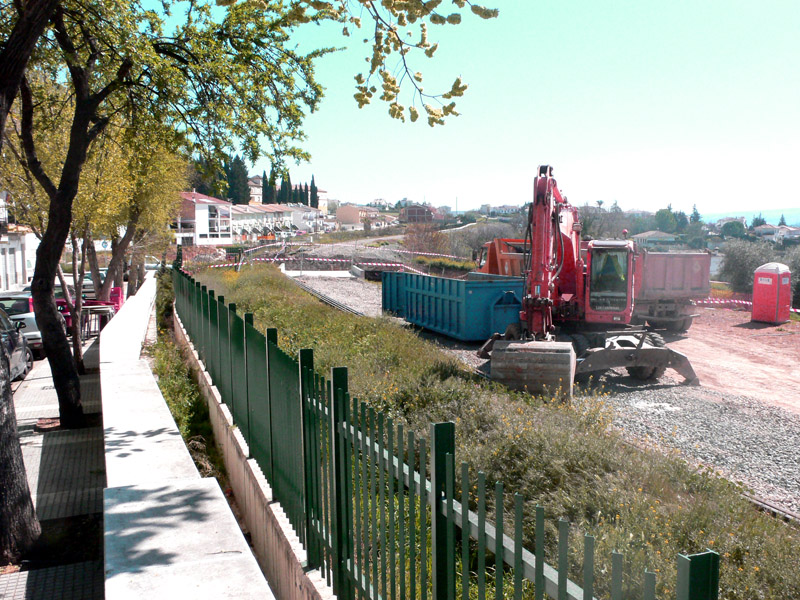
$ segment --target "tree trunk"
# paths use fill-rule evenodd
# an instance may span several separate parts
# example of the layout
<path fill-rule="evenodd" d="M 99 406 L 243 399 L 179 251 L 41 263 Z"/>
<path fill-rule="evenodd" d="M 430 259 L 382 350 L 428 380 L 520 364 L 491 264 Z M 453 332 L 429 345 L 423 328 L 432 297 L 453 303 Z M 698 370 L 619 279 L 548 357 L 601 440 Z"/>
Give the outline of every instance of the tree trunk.
<path fill-rule="evenodd" d="M 17 94 L 30 57 L 39 39 L 43 33 L 52 15 L 57 4 L 57 0 L 29 0 L 22 4 L 18 18 L 10 34 L 3 45 L 0 54 L 0 148 L 1 150 L 7 116 Z"/>
<path fill-rule="evenodd" d="M 105 281 L 100 291 L 97 295 L 98 300 L 109 301 L 110 295 L 111 287 L 122 287 L 124 270 L 125 255 L 136 231 L 139 218 L 138 212 L 134 212 L 128 222 L 125 235 L 119 239 L 112 240 L 112 256 L 109 263 Z"/>
<path fill-rule="evenodd" d="M 42 531 L 34 510 L 19 441 L 10 378 L 8 360 L 3 356 L 0 360 L 0 564 L 15 562 L 34 544 Z"/>

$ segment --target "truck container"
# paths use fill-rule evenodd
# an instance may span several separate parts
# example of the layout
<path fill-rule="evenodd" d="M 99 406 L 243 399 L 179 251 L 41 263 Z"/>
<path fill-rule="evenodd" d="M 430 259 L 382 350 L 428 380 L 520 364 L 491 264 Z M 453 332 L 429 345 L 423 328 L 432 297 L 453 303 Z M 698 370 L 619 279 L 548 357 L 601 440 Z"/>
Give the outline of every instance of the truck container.
<path fill-rule="evenodd" d="M 694 316 L 694 301 L 706 298 L 710 295 L 710 275 L 711 255 L 705 252 L 683 253 L 667 253 L 638 251 L 635 258 L 635 297 L 634 317 L 655 327 L 663 327 L 675 331 L 684 331 L 690 328 Z"/>
<path fill-rule="evenodd" d="M 483 279 L 470 281 L 423 275 L 385 272 L 382 276 L 382 296 L 383 310 L 395 314 L 413 324 L 462 341 L 484 341 L 496 333 L 504 333 L 510 324 L 519 322 L 524 281 L 519 278 Z"/>

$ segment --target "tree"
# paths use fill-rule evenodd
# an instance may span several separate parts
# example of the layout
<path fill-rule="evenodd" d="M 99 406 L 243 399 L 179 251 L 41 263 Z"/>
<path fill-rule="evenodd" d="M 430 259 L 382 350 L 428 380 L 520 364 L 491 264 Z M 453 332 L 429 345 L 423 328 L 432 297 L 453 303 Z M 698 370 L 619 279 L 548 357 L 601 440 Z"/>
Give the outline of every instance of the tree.
<path fill-rule="evenodd" d="M 679 233 L 684 233 L 689 225 L 689 220 L 686 214 L 683 211 L 673 212 L 675 218 L 676 226 L 675 232 Z"/>
<path fill-rule="evenodd" d="M 724 223 L 720 231 L 723 237 L 742 238 L 746 236 L 746 230 L 742 222 L 737 220 L 732 220 Z"/>
<path fill-rule="evenodd" d="M 236 155 L 230 164 L 227 170 L 228 193 L 230 200 L 233 204 L 249 204 L 250 197 L 247 170 L 246 165 L 239 155 Z"/>
<path fill-rule="evenodd" d="M 274 164 L 271 168 L 269 179 L 265 184 L 264 194 L 261 201 L 265 204 L 271 204 L 276 203 L 277 199 L 276 188 L 276 178 Z"/>
<path fill-rule="evenodd" d="M 730 282 L 732 289 L 737 292 L 751 292 L 754 280 L 754 272 L 758 267 L 775 259 L 773 248 L 767 242 L 751 242 L 743 240 L 733 240 L 725 244 L 724 251 L 724 257 L 720 271 L 725 280 Z M 740 221 L 732 221 L 728 223 L 738 223 L 744 229 Z"/>
<path fill-rule="evenodd" d="M 428 41 L 427 25 L 458 24 L 461 14 L 441 15 L 427 4 L 357 1 L 352 14 L 346 2 L 220 2 L 222 10 L 212 10 L 213 2 L 196 0 L 183 15 L 175 11 L 174 31 L 167 31 L 163 14 L 124 0 L 104 0 L 93 3 L 90 10 L 76 0 L 31 0 L 0 4 L 0 35 L 4 40 L 0 54 L 0 133 L 18 94 L 22 144 L 29 169 L 48 200 L 47 223 L 39 246 L 32 286 L 35 313 L 53 375 L 63 428 L 83 424 L 79 381 L 54 303 L 53 288 L 59 260 L 72 224 L 72 209 L 89 150 L 117 115 L 124 118 L 132 131 L 163 126 L 164 140 L 173 150 L 182 144 L 217 165 L 233 138 L 252 162 L 260 155 L 263 140 L 270 146 L 266 153 L 278 161 L 308 157 L 296 144 L 302 139 L 302 119 L 318 105 L 322 90 L 313 77 L 313 61 L 330 50 L 324 48 L 303 55 L 295 49 L 290 35 L 294 28 L 328 19 L 360 28 L 362 17 L 373 20 L 372 56 L 367 73 L 358 75 L 356 100 L 361 107 L 370 102 L 374 92 L 373 78 L 381 78 L 382 96 L 393 118 L 404 119 L 405 108 L 397 102 L 401 88 L 394 66 L 387 63 L 394 56 L 400 64 L 400 82 L 410 82 L 412 99 L 434 99 L 441 108 L 424 105 L 430 126 L 443 123 L 447 115 L 456 115 L 454 102 L 443 102 L 462 95 L 466 87 L 459 77 L 440 98 L 422 92 L 420 74 L 410 71 L 411 52 L 433 56 L 437 46 Z M 52 175 L 42 168 L 34 135 L 34 113 L 41 105 L 32 88 L 36 78 L 67 81 L 73 94 L 69 141 L 58 170 Z M 483 18 L 494 18 L 498 12 L 470 5 L 472 12 Z M 419 42 L 407 42 L 408 27 L 420 27 Z M 415 105 L 406 110 L 413 122 L 419 115 Z M 11 519 L 21 517 L 21 504 L 16 504 Z"/>
<path fill-rule="evenodd" d="M 785 216 L 782 214 L 779 221 L 778 225 L 781 226 L 786 226 L 786 223 Z"/>
<path fill-rule="evenodd" d="M 7 564 L 15 561 L 32 546 L 42 532 L 32 502 L 21 450 L 18 440 L 16 420 L 8 359 L 3 355 L 0 359 L 0 491 L 0 564 Z"/>
<path fill-rule="evenodd" d="M 315 183 L 314 175 L 312 173 L 312 177 L 310 189 L 310 206 L 314 208 L 319 208 L 319 202 L 318 191 L 317 187 Z"/>
<path fill-rule="evenodd" d="M 267 203 L 267 192 L 269 184 L 267 177 L 266 170 L 262 171 L 261 186 L 262 187 L 261 192 L 262 192 L 261 197 L 262 204 Z"/>
<path fill-rule="evenodd" d="M 24 3 L 9 3 L 2 9 L 3 17 L 7 16 L 6 11 L 16 13 L 16 19 L 13 26 L 7 35 L 0 51 L 0 151 L 2 147 L 7 117 L 17 95 L 29 61 L 57 6 L 57 0 L 29 0 Z"/>
<path fill-rule="evenodd" d="M 750 226 L 750 230 L 752 230 L 757 227 L 764 225 L 766 225 L 766 220 L 763 218 L 761 213 L 759 213 L 759 215 L 753 218 Z"/>
<path fill-rule="evenodd" d="M 408 250 L 415 252 L 424 252 L 443 253 L 447 251 L 449 247 L 448 239 L 446 235 L 439 231 L 431 224 L 411 224 L 408 227 L 404 236 L 403 243 Z"/>
<path fill-rule="evenodd" d="M 677 219 L 669 206 L 668 208 L 657 211 L 655 215 L 655 223 L 658 230 L 667 233 L 674 233 L 677 228 Z"/>
<path fill-rule="evenodd" d="M 692 223 L 701 223 L 702 219 L 700 214 L 695 204 L 694 206 L 693 204 L 693 209 L 691 215 L 689 219 L 691 224 Z"/>
<path fill-rule="evenodd" d="M 303 204 L 309 207 L 310 203 L 310 196 L 308 183 L 306 183 L 304 187 L 303 194 Z"/>

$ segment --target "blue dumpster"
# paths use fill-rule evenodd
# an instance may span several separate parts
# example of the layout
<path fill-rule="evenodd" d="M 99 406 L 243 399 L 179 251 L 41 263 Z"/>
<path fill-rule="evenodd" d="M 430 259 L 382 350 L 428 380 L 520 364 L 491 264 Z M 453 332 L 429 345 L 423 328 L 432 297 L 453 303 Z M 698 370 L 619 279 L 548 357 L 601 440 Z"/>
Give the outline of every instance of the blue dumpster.
<path fill-rule="evenodd" d="M 383 309 L 405 319 L 412 324 L 464 341 L 484 341 L 494 333 L 504 333 L 508 325 L 519 321 L 524 282 L 522 278 L 504 278 L 500 280 L 462 280 L 407 273 L 395 273 L 385 272 L 382 279 L 383 285 L 382 295 Z"/>

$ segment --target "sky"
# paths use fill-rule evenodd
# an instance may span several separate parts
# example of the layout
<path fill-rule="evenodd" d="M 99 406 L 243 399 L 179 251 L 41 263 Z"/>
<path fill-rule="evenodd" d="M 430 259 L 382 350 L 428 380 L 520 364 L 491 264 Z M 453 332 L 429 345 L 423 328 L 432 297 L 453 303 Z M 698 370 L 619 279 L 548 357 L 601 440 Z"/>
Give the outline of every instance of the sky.
<path fill-rule="evenodd" d="M 560 188 L 574 206 L 601 200 L 608 206 L 655 211 L 668 205 L 689 214 L 695 204 L 702 214 L 800 207 L 797 174 L 800 158 L 800 8 L 797 2 L 720 0 L 657 2 L 567 0 L 548 2 L 486 0 L 488 6 L 500 9 L 498 18 L 486 21 L 466 12 L 460 26 L 429 26 L 429 38 L 440 45 L 433 59 L 413 57 L 412 70 L 423 71 L 426 91 L 446 91 L 458 75 L 470 86 L 456 106 L 461 114 L 444 125 L 430 128 L 424 118 L 404 124 L 390 118 L 382 101 L 359 109 L 353 98 L 355 74 L 361 70 L 369 50 L 362 42 L 366 32 L 343 38 L 339 28 L 308 26 L 297 34 L 302 47 L 349 44 L 347 49 L 317 60 L 316 74 L 326 91 L 320 108 L 304 122 L 311 162 L 289 166 L 293 183 L 314 180 L 333 199 L 364 204 L 379 197 L 394 202 L 403 198 L 466 211 L 483 205 L 522 204 L 530 200 L 533 180 L 539 164 L 551 164 Z M 251 175 L 270 170 L 269 162 L 262 160 L 253 165 Z M 450 13 L 445 0 L 439 11 Z"/>

